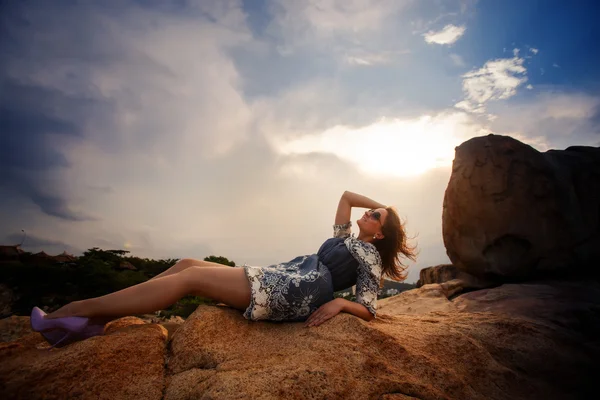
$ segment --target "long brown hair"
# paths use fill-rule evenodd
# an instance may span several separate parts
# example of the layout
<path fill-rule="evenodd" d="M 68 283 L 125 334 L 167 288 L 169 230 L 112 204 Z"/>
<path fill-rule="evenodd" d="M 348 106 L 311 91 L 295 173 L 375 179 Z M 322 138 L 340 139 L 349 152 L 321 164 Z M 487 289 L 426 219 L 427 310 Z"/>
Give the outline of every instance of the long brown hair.
<path fill-rule="evenodd" d="M 373 242 L 381 257 L 383 269 L 381 285 L 383 282 L 383 277 L 386 276 L 395 281 L 404 281 L 407 277 L 407 271 L 408 267 L 401 262 L 401 257 L 416 261 L 417 252 L 416 247 L 408 244 L 408 239 L 405 230 L 405 225 L 400 219 L 394 207 L 387 207 L 388 214 L 385 223 L 382 227 L 383 239 Z"/>

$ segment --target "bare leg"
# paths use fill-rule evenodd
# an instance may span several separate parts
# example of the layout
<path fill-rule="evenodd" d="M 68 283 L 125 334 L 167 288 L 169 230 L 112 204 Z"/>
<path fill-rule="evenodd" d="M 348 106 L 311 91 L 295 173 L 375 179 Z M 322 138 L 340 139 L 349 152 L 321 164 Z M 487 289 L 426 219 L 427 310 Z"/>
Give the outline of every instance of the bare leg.
<path fill-rule="evenodd" d="M 70 303 L 48 315 L 48 319 L 69 316 L 96 317 L 108 317 L 117 318 L 129 315 L 149 313 L 166 308 L 186 295 L 192 294 L 213 299 L 242 310 L 248 307 L 250 300 L 250 286 L 243 269 L 239 268 L 204 267 L 189 267 L 183 271 L 149 281 L 103 296 Z"/>
<path fill-rule="evenodd" d="M 220 264 L 201 260 L 186 258 L 179 261 L 168 269 L 148 280 L 152 280 L 177 273 L 182 271 L 192 266 L 211 267 L 227 267 L 227 266 Z"/>
<path fill-rule="evenodd" d="M 208 267 L 228 267 L 221 264 L 196 259 L 186 258 L 182 259 L 169 268 L 153 278 L 149 279 L 149 281 L 155 280 L 159 278 L 175 274 L 193 266 Z M 93 317 L 89 320 L 91 325 L 105 325 L 109 322 L 116 319 L 121 318 L 118 316 L 113 316 L 111 317 Z M 55 318 L 55 315 L 60 316 L 62 314 L 54 314 L 60 310 L 57 310 L 49 315 L 50 318 Z M 67 312 L 66 309 L 61 311 Z"/>

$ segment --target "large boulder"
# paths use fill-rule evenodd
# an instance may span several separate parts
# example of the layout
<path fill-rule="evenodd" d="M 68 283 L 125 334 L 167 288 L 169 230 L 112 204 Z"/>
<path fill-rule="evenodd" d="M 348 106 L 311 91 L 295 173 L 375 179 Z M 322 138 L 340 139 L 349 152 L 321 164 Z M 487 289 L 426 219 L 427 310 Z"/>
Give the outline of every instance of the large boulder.
<path fill-rule="evenodd" d="M 511 284 L 464 294 L 449 300 L 440 284 L 430 284 L 380 301 L 379 316 L 369 323 L 348 314 L 340 314 L 318 327 L 306 328 L 300 323 L 253 322 L 244 319 L 239 311 L 219 306 L 200 306 L 169 339 L 161 325 L 145 324 L 134 318 L 124 318 L 110 323 L 104 335 L 49 351 L 38 333 L 28 333 L 16 340 L 0 345 L 0 399 L 78 398 L 83 399 L 251 399 L 496 399 L 579 399 L 595 387 L 593 372 L 599 355 L 600 284 L 595 283 L 542 281 L 525 284 Z"/>
<path fill-rule="evenodd" d="M 575 146 L 562 150 L 550 150 L 543 153 L 508 136 L 490 135 L 471 139 L 457 147 L 450 180 L 444 196 L 443 209 L 443 237 L 448 256 L 457 268 L 472 275 L 500 281 L 524 280 L 532 277 L 597 274 L 600 261 L 600 148 Z"/>

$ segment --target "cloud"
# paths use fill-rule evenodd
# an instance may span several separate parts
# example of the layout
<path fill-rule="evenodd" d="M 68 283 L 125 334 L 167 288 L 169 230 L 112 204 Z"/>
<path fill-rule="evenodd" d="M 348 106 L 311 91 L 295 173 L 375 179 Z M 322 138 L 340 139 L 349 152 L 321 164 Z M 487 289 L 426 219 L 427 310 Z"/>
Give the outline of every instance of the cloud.
<path fill-rule="evenodd" d="M 375 65 L 380 64 L 388 64 L 390 61 L 388 56 L 384 55 L 370 55 L 366 57 L 348 56 L 346 59 L 347 63 L 352 65 L 367 66 Z"/>
<path fill-rule="evenodd" d="M 507 134 L 534 146 L 541 151 L 552 149 L 563 149 L 572 145 L 587 145 L 594 146 L 600 133 L 600 125 L 596 119 L 600 105 L 600 97 L 576 92 L 565 92 L 552 87 L 546 87 L 538 86 L 534 97 L 510 103 L 497 103 L 492 106 L 493 112 L 499 116 L 491 125 L 490 129 L 496 132 Z"/>
<path fill-rule="evenodd" d="M 449 45 L 454 43 L 464 34 L 466 30 L 465 26 L 458 26 L 449 24 L 439 31 L 430 31 L 424 34 L 423 35 L 426 42 L 432 44 Z"/>
<path fill-rule="evenodd" d="M 273 24 L 285 29 L 288 34 L 293 34 L 297 38 L 314 33 L 320 36 L 330 37 L 338 35 L 372 32 L 377 31 L 385 20 L 389 19 L 409 5 L 410 0 L 356 0 L 352 1 L 320 0 L 308 2 L 299 2 L 292 0 L 272 0 L 271 7 L 275 16 Z"/>
<path fill-rule="evenodd" d="M 407 26 L 398 23 L 412 4 L 412 0 L 355 0 L 351 1 L 321 0 L 306 2 L 291 0 L 271 0 L 268 4 L 273 18 L 266 29 L 268 41 L 275 43 L 280 55 L 288 57 L 299 55 L 306 57 L 331 57 L 333 62 L 364 66 L 390 63 L 393 57 L 406 51 L 408 44 Z"/>
<path fill-rule="evenodd" d="M 191 205 L 191 197 L 200 196 L 206 173 L 203 169 L 216 163 L 249 138 L 251 117 L 248 106 L 242 97 L 238 71 L 227 52 L 229 48 L 246 44 L 251 37 L 245 29 L 239 3 L 214 3 L 214 9 L 204 2 L 182 14 L 175 10 L 156 10 L 131 5 L 122 7 L 117 14 L 102 7 L 51 7 L 42 2 L 36 8 L 12 7 L 8 11 L 13 22 L 25 17 L 36 30 L 35 36 L 23 24 L 7 23 L 3 26 L 12 42 L 3 41 L 3 80 L 0 107 L 1 140 L 0 162 L 3 172 L 0 176 L 3 230 L 22 227 L 42 238 L 61 233 L 65 240 L 82 248 L 93 247 L 95 238 L 89 232 L 109 231 L 103 237 L 123 237 L 113 242 L 116 246 L 150 244 L 141 237 L 137 227 L 152 221 L 152 225 L 160 227 L 163 206 L 170 211 L 180 197 Z M 177 233 L 166 239 L 161 233 L 154 240 L 163 249 L 184 244 L 202 248 L 189 229 L 177 242 Z M 175 221 L 181 221 L 181 208 L 166 213 L 173 231 L 184 232 Z M 187 194 L 169 199 L 164 189 L 178 185 L 183 184 Z M 213 193 L 220 191 L 222 181 L 213 183 Z M 75 221 L 79 225 L 64 225 Z"/>
<path fill-rule="evenodd" d="M 463 88 L 469 99 L 481 103 L 493 100 L 507 99 L 516 93 L 516 88 L 528 80 L 525 76 L 526 68 L 522 66 L 524 60 L 517 58 L 511 59 L 504 59 L 492 61 L 488 61 L 483 68 L 464 74 Z"/>
<path fill-rule="evenodd" d="M 108 161 L 120 152 L 124 162 L 141 152 L 141 157 L 166 164 L 177 163 L 176 159 L 194 157 L 200 153 L 207 157 L 216 157 L 225 153 L 246 137 L 250 115 L 238 90 L 238 74 L 230 59 L 224 55 L 225 48 L 245 42 L 249 37 L 239 23 L 240 8 L 219 6 L 212 10 L 203 2 L 200 12 L 220 17 L 219 24 L 184 16 L 162 15 L 157 23 L 150 22 L 157 11 L 134 7 L 124 7 L 119 19 L 107 15 L 101 7 L 92 11 L 85 7 L 75 7 L 59 10 L 39 8 L 28 10 L 27 17 L 40 34 L 29 35 L 27 29 L 17 24 L 6 25 L 15 48 L 28 48 L 27 52 L 10 52 L 3 64 L 6 75 L 1 102 L 0 117 L 7 146 L 1 146 L 0 163 L 5 163 L 9 172 L 0 183 L 28 197 L 50 215 L 69 220 L 92 220 L 86 213 L 73 211 L 73 197 L 86 195 L 79 190 L 91 179 L 72 172 L 86 169 L 87 160 L 78 160 L 77 153 L 95 147 Z M 140 163 L 131 167 L 109 169 L 117 176 L 137 173 Z M 54 51 L 50 38 L 62 43 L 61 52 Z M 220 112 L 232 112 L 229 118 L 216 117 Z M 16 6 L 12 11 L 18 15 L 20 11 Z M 122 163 L 112 161 L 115 168 Z M 172 132 L 168 139 L 163 133 Z"/>
<path fill-rule="evenodd" d="M 396 58 L 404 54 L 408 54 L 410 52 L 407 50 L 403 51 L 385 51 L 377 52 L 355 51 L 350 52 L 346 57 L 346 62 L 351 65 L 364 66 L 384 65 L 393 63 Z"/>
<path fill-rule="evenodd" d="M 512 58 L 499 59 L 487 61 L 482 68 L 470 71 L 464 74 L 462 87 L 466 100 L 457 104 L 461 108 L 467 110 L 481 110 L 487 102 L 497 100 L 505 100 L 515 95 L 518 87 L 527 81 L 526 70 L 523 64 L 525 59 L 516 56 Z"/>
<path fill-rule="evenodd" d="M 540 49 L 535 48 L 531 48 L 528 50 L 534 54 L 534 55 L 538 54 L 539 50 Z"/>
<path fill-rule="evenodd" d="M 466 100 L 462 100 L 454 105 L 454 107 L 458 108 L 471 113 L 478 114 L 482 114 L 485 112 L 485 108 L 482 104 L 476 105 Z"/>
<path fill-rule="evenodd" d="M 453 53 L 452 52 L 449 56 L 455 66 L 459 67 L 463 67 L 467 65 L 466 64 L 461 56 L 457 54 Z"/>
<path fill-rule="evenodd" d="M 57 240 L 49 239 L 35 236 L 25 232 L 18 233 L 14 232 L 5 236 L 2 241 L 2 243 L 18 244 L 23 243 L 22 247 L 24 251 L 34 252 L 44 251 L 51 255 L 56 255 L 65 251 L 70 254 L 77 255 L 82 254 L 82 250 L 67 243 Z"/>
<path fill-rule="evenodd" d="M 450 167 L 454 154 L 454 148 L 467 138 L 481 134 L 479 126 L 465 113 L 453 112 L 434 115 L 425 115 L 409 119 L 382 119 L 370 125 L 358 128 L 337 125 L 318 134 L 303 136 L 297 139 L 288 141 L 274 141 L 274 146 L 283 154 L 302 154 L 321 153 L 333 154 L 343 160 L 355 164 L 358 169 L 366 173 L 381 176 L 417 176 L 428 170 L 441 167 Z M 370 146 L 377 150 L 369 152 L 364 151 Z"/>
<path fill-rule="evenodd" d="M 2 85 L 2 96 L 0 96 L 0 130 L 2 134 L 2 145 L 0 145 L 0 167 L 4 172 L 0 177 L 0 186 L 16 191 L 39 206 L 41 210 L 49 215 L 73 221 L 90 220 L 94 218 L 74 209 L 69 203 L 64 182 L 58 180 L 53 172 L 70 166 L 61 145 L 66 140 L 76 140 L 82 137 L 75 120 L 90 113 L 90 108 L 94 106 L 102 107 L 100 103 L 51 88 L 22 83 L 8 75 Z M 65 114 L 57 114 L 55 109 L 70 110 Z"/>

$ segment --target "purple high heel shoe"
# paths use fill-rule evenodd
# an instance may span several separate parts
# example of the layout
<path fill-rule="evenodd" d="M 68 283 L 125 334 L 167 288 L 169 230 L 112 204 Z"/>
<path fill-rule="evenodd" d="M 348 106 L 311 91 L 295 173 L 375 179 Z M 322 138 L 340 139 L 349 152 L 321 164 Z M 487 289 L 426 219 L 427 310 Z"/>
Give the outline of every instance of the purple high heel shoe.
<path fill-rule="evenodd" d="M 34 307 L 31 314 L 30 323 L 33 330 L 41 333 L 48 343 L 52 345 L 51 349 L 55 347 L 61 347 L 78 340 L 82 340 L 88 337 L 98 335 L 100 325 L 90 325 L 88 328 L 89 319 L 84 317 L 67 317 L 51 319 L 45 318 L 46 313 L 37 307 Z"/>
<path fill-rule="evenodd" d="M 103 335 L 105 327 L 104 325 L 87 325 L 81 332 L 77 333 L 71 332 L 71 334 L 63 330 L 58 329 L 40 332 L 47 342 L 52 346 L 48 349 L 51 349 L 55 347 L 60 348 L 72 343 L 90 338 L 96 336 Z"/>

